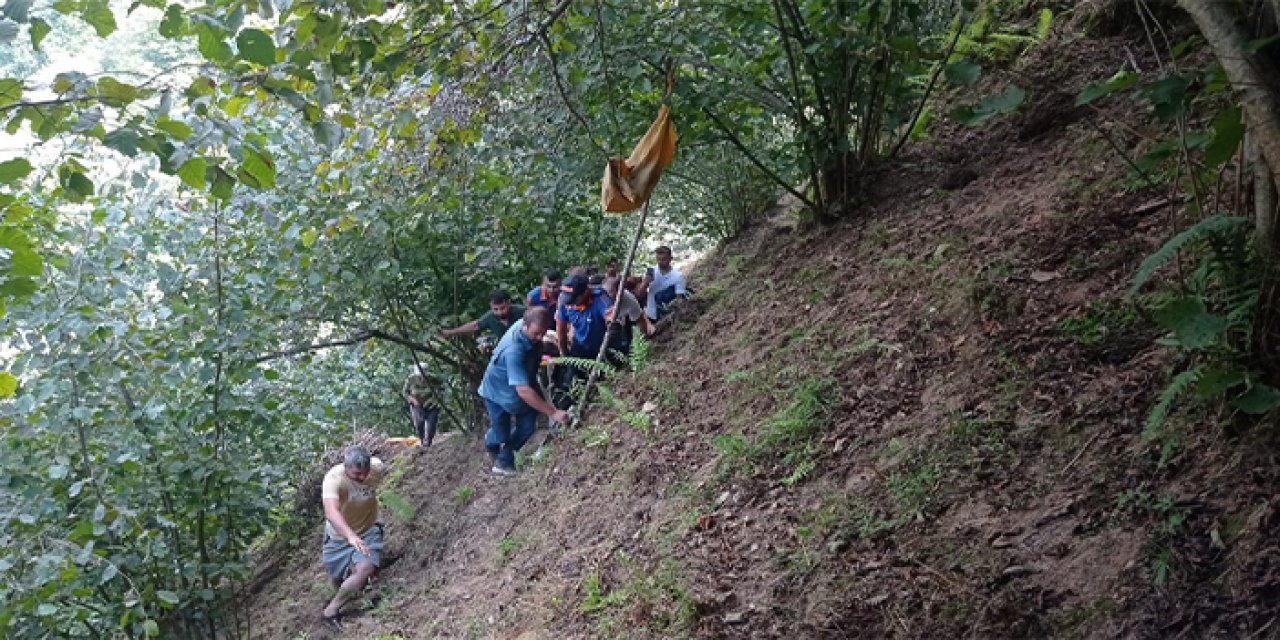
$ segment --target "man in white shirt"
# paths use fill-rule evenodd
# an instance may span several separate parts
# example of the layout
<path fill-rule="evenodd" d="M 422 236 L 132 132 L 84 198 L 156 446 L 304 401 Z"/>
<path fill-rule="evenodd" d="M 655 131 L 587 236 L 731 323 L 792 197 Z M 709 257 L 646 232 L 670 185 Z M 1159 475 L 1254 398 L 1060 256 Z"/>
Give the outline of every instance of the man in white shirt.
<path fill-rule="evenodd" d="M 647 296 L 646 314 L 650 321 L 656 322 L 669 312 L 675 300 L 684 299 L 687 293 L 684 275 L 672 266 L 672 252 L 669 246 L 660 246 L 655 251 L 657 266 L 646 270 L 644 279 L 636 296 L 641 297 Z"/>

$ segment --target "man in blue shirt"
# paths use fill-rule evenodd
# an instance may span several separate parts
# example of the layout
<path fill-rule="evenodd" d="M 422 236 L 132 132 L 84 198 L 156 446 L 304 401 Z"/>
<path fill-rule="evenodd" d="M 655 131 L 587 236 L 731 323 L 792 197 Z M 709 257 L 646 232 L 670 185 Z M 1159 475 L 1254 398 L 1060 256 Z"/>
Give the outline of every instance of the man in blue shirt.
<path fill-rule="evenodd" d="M 557 311 L 556 324 L 556 336 L 561 353 L 578 358 L 596 358 L 605 337 L 607 328 L 605 317 L 608 310 L 607 298 L 602 289 L 590 287 L 586 276 L 574 275 L 565 279 L 561 287 L 560 304 Z M 569 331 L 572 327 L 572 339 L 570 342 Z"/>
<path fill-rule="evenodd" d="M 533 308 L 537 305 L 554 311 L 559 294 L 561 275 L 557 269 L 549 269 L 543 273 L 542 284 L 530 290 L 526 296 L 526 308 Z"/>
<path fill-rule="evenodd" d="M 527 310 L 523 319 L 512 325 L 495 348 L 479 389 L 479 394 L 484 400 L 490 419 L 490 427 L 485 436 L 485 446 L 494 459 L 493 474 L 506 476 L 515 474 L 515 452 L 520 449 L 535 431 L 537 413 L 543 413 L 555 422 L 566 423 L 571 419 L 567 413 L 548 404 L 533 386 L 541 357 L 540 345 L 549 327 L 551 312 L 544 308 L 537 307 Z"/>
<path fill-rule="evenodd" d="M 561 354 L 576 358 L 595 360 L 606 337 L 607 327 L 606 314 L 608 310 L 608 300 L 603 290 L 589 286 L 587 276 L 575 274 L 568 277 L 562 283 L 559 304 L 556 315 L 556 337 Z M 563 390 L 569 390 L 575 378 L 586 378 L 587 370 L 573 366 L 569 366 L 560 370 L 558 375 L 559 385 Z"/>

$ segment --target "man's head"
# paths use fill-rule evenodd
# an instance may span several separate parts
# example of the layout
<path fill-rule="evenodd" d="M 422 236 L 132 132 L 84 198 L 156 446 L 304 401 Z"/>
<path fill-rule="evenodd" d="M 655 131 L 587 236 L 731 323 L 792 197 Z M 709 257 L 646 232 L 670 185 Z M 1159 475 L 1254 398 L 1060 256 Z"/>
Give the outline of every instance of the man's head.
<path fill-rule="evenodd" d="M 664 272 L 670 268 L 672 260 L 672 252 L 670 247 L 666 246 L 660 246 L 655 251 L 656 260 L 658 265 Z"/>
<path fill-rule="evenodd" d="M 347 477 L 356 482 L 364 482 L 367 478 L 370 472 L 371 464 L 371 456 L 369 452 L 365 447 L 357 445 L 349 448 L 344 455 L 344 470 Z"/>
<path fill-rule="evenodd" d="M 501 319 L 505 320 L 510 312 L 511 302 L 510 296 L 504 290 L 495 290 L 490 293 L 490 308 L 494 315 Z"/>
<path fill-rule="evenodd" d="M 526 337 L 535 343 L 539 341 L 543 338 L 550 327 L 551 321 L 551 311 L 545 307 L 536 307 L 527 310 L 523 318 L 523 325 L 522 329 Z"/>
<path fill-rule="evenodd" d="M 542 286 L 543 286 L 552 291 L 558 289 L 562 278 L 559 270 L 552 268 L 553 269 L 548 269 L 543 273 Z"/>
<path fill-rule="evenodd" d="M 618 276 L 619 264 L 618 259 L 611 257 L 605 264 L 605 273 L 606 277 L 615 278 Z"/>
<path fill-rule="evenodd" d="M 589 296 L 590 286 L 586 275 L 571 275 L 564 280 L 561 285 L 561 289 L 560 302 L 569 305 L 573 305 L 584 304 Z"/>

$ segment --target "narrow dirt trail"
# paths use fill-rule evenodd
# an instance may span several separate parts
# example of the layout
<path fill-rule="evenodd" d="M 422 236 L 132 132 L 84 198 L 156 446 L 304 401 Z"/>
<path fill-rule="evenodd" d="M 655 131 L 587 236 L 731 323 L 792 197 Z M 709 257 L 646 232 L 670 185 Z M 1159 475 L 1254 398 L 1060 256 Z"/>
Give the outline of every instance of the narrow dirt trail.
<path fill-rule="evenodd" d="M 480 443 L 458 435 L 410 456 L 393 488 L 416 508 L 412 517 L 388 516 L 388 541 L 398 560 L 385 571 L 341 637 L 360 638 L 1061 638 L 1266 637 L 1279 613 L 1280 468 L 1270 438 L 1246 448 L 1201 425 L 1187 425 L 1179 452 L 1162 467 L 1140 436 L 1148 407 L 1166 382 L 1175 354 L 1157 342 L 1160 330 L 1134 310 L 1124 291 L 1137 264 L 1168 235 L 1167 215 L 1151 203 L 1167 195 L 1125 184 L 1126 166 L 1086 118 L 1125 119 L 1133 105 L 1118 101 L 1099 114 L 1071 107 L 1070 94 L 1111 72 L 1131 54 L 1124 38 L 1052 42 L 1018 72 L 1030 98 L 1024 111 L 978 131 L 945 124 L 931 146 L 877 176 L 873 196 L 856 219 L 814 230 L 787 224 L 759 224 L 708 257 L 690 277 L 697 292 L 654 346 L 648 368 L 613 385 L 614 405 L 552 445 L 549 455 L 516 478 L 492 478 Z M 280 564 L 253 603 L 255 638 L 330 638 L 317 619 L 328 590 L 319 564 L 317 531 Z"/>

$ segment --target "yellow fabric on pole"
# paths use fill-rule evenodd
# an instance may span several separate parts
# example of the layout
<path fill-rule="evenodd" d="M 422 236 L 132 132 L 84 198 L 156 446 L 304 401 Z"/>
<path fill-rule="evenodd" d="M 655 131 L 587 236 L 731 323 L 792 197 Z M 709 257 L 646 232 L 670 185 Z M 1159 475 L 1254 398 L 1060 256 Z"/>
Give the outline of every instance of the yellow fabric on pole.
<path fill-rule="evenodd" d="M 601 195 L 602 209 L 607 212 L 625 212 L 637 209 L 647 201 L 657 184 L 665 167 L 673 160 L 678 136 L 670 117 L 670 108 L 663 104 L 654 122 L 627 158 L 616 157 L 609 159 L 604 172 Z"/>

